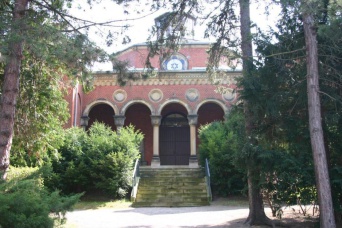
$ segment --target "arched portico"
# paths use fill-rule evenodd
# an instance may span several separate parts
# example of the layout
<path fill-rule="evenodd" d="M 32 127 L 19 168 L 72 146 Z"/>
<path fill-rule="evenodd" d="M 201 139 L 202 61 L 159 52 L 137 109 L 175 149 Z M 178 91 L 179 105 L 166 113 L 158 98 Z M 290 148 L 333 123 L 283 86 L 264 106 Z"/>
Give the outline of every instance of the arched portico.
<path fill-rule="evenodd" d="M 141 158 L 141 165 L 149 165 L 151 162 L 153 153 L 153 128 L 151 122 L 151 112 L 150 108 L 142 102 L 136 102 L 130 104 L 125 111 L 124 118 L 125 116 L 125 122 L 124 126 L 132 125 L 144 135 L 144 138 L 140 146 Z"/>
<path fill-rule="evenodd" d="M 199 109 L 205 104 L 209 103 L 213 103 L 216 104 L 221 107 L 224 112 L 225 115 L 229 113 L 229 110 L 225 103 L 223 101 L 215 99 L 206 99 L 202 101 L 197 105 L 195 111 L 194 109 L 194 113 L 198 114 Z"/>
<path fill-rule="evenodd" d="M 159 149 L 160 153 L 160 165 L 189 165 L 190 149 L 190 130 L 188 121 L 187 116 L 180 113 L 174 112 L 163 116 L 161 123 L 159 135 L 160 135 L 160 145 Z"/>
<path fill-rule="evenodd" d="M 198 116 L 198 121 L 197 123 L 195 133 L 196 131 L 196 140 L 197 138 L 196 149 L 198 146 L 199 142 L 198 133 L 198 129 L 203 125 L 214 122 L 215 121 L 223 121 L 225 117 L 225 115 L 228 111 L 227 107 L 222 105 L 222 103 L 214 100 L 206 100 L 206 102 L 202 102 L 202 103 L 197 110 Z"/>
<path fill-rule="evenodd" d="M 198 115 L 198 126 L 204 125 L 205 124 L 210 123 L 214 121 L 223 121 L 226 113 L 228 112 L 228 108 L 227 107 L 222 105 L 222 103 L 215 101 L 217 102 L 213 102 L 213 100 L 206 100 L 208 101 L 202 103 L 198 108 L 196 111 Z"/>
<path fill-rule="evenodd" d="M 189 105 L 185 102 L 178 99 L 172 99 L 168 100 L 162 104 L 160 106 L 156 114 L 157 115 L 161 115 L 163 110 L 165 111 L 165 107 L 171 104 L 178 104 L 184 107 L 186 111 L 187 114 L 191 114 L 191 109 Z"/>
<path fill-rule="evenodd" d="M 197 119 L 197 115 L 192 115 L 188 103 L 173 99 L 164 103 L 158 110 L 158 115 L 152 116 L 152 121 L 154 128 L 154 152 L 152 166 L 167 165 L 183 165 L 198 166 L 197 159 L 193 159 L 196 157 L 196 135 L 194 129 Z"/>
<path fill-rule="evenodd" d="M 109 105 L 107 102 L 98 102 L 93 105 L 83 113 L 88 115 L 82 115 L 83 125 L 82 123 L 83 126 L 86 130 L 90 128 L 92 124 L 96 121 L 102 123 L 103 123 L 108 126 L 111 127 L 112 130 L 116 130 L 117 128 L 116 124 L 115 124 L 113 116 L 115 115 L 115 110 L 114 112 L 113 106 Z"/>
<path fill-rule="evenodd" d="M 150 111 L 152 115 L 156 112 L 155 111 L 152 105 L 149 103 L 143 100 L 132 100 L 128 102 L 121 108 L 120 115 L 125 115 L 126 112 L 129 107 L 136 104 L 142 104 L 146 106 Z"/>
<path fill-rule="evenodd" d="M 99 104 L 106 104 L 110 106 L 114 111 L 114 113 L 119 113 L 119 110 L 116 105 L 115 105 L 109 101 L 105 100 L 99 100 L 101 99 L 94 101 L 87 105 L 83 112 L 83 116 L 88 116 L 91 109 L 95 106 Z"/>

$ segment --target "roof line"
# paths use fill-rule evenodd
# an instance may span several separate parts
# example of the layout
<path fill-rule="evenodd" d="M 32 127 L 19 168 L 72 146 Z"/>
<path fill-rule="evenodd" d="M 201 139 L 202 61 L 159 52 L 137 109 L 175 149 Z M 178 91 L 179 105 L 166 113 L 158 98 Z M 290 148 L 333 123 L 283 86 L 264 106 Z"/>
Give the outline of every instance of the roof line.
<path fill-rule="evenodd" d="M 122 53 L 130 49 L 132 49 L 136 47 L 148 46 L 148 43 L 146 42 L 142 42 L 144 43 L 140 43 L 134 44 L 122 50 L 115 53 L 115 55 L 121 54 Z M 202 41 L 191 41 L 189 42 L 185 42 L 180 44 L 181 46 L 190 45 L 210 45 L 211 43 L 212 42 Z"/>

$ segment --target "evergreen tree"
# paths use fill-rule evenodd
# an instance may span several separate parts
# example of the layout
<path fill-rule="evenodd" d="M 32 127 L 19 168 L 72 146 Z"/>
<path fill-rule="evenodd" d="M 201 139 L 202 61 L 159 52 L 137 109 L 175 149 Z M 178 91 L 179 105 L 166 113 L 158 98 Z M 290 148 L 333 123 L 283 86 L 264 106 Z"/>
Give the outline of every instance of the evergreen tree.
<path fill-rule="evenodd" d="M 0 174 L 2 179 L 6 179 L 6 175 L 10 162 L 10 154 L 13 138 L 15 120 L 15 116 L 20 88 L 20 77 L 22 73 L 31 71 L 30 74 L 35 75 L 37 80 L 44 79 L 46 75 L 53 76 L 52 72 L 59 73 L 58 77 L 67 75 L 79 79 L 83 84 L 86 90 L 89 89 L 91 76 L 87 66 L 96 60 L 102 60 L 106 57 L 105 53 L 87 38 L 87 28 L 98 25 L 114 26 L 118 20 L 114 20 L 107 22 L 96 23 L 89 20 L 85 20 L 77 18 L 69 14 L 67 10 L 73 2 L 68 0 L 54 1 L 30 0 L 6 0 L 0 2 L 0 47 L 1 61 L 2 83 L 0 107 Z M 29 66 L 22 63 L 24 58 L 30 58 L 32 62 L 23 61 L 30 64 Z M 61 78 L 51 77 L 51 80 L 59 80 Z M 106 36 L 109 40 L 113 40 L 113 36 Z M 123 1 L 114 1 L 114 2 L 123 3 Z M 42 78 L 38 75 L 42 72 Z"/>
<path fill-rule="evenodd" d="M 339 7 L 335 4 L 325 5 L 321 1 L 315 2 L 315 7 L 310 7 L 304 2 L 290 1 L 292 2 L 283 2 L 283 19 L 278 24 L 278 32 L 273 33 L 274 37 L 257 38 L 258 52 L 263 56 L 257 76 L 244 83 L 243 96 L 255 105 L 258 115 L 259 134 L 262 130 L 265 135 L 260 137 L 269 142 L 273 140 L 283 144 L 301 154 L 308 149 L 313 151 L 314 157 L 317 152 L 323 160 L 315 160 L 314 164 L 316 175 L 316 182 L 320 204 L 324 211 L 321 215 L 321 226 L 326 227 L 335 227 L 329 186 L 328 165 L 336 167 L 332 171 L 339 167 L 330 155 L 335 149 L 331 147 L 340 135 L 334 133 L 331 123 L 337 126 L 340 112 L 341 89 L 339 81 L 340 70 L 337 63 L 340 55 L 340 48 L 334 48 L 340 41 L 326 34 L 327 31 L 340 31 L 338 23 L 340 19 L 336 11 Z M 325 129 L 325 134 L 319 140 L 309 136 L 310 121 L 317 118 L 309 117 L 310 108 L 317 105 L 322 106 L 315 111 L 322 112 L 323 127 L 316 127 L 322 134 Z M 310 57 L 315 59 L 315 61 L 309 59 L 309 48 L 308 43 L 313 44 L 304 37 L 313 31 L 313 40 L 318 31 L 318 41 L 314 41 L 313 45 L 318 44 L 318 52 Z M 311 69 L 307 67 L 316 61 L 315 86 L 310 80 L 306 84 L 306 79 L 311 80 Z M 315 96 L 320 96 L 324 102 L 319 102 L 317 97 L 314 105 L 307 102 L 313 94 L 306 92 L 313 88 Z M 304 32 L 305 25 L 304 18 L 304 13 L 309 13 L 311 18 L 309 30 Z M 336 184 L 334 184 L 333 191 L 336 206 L 338 198 L 335 193 Z M 315 150 L 316 143 L 321 144 L 321 149 Z M 328 161 L 324 161 L 325 150 L 328 155 Z M 304 148 L 300 146 L 305 141 L 307 142 Z M 322 86 L 318 87 L 318 77 Z M 311 137 L 312 147 L 308 144 Z M 276 37 L 277 43 L 272 43 Z M 320 177 L 324 173 L 324 178 Z M 330 118 L 335 115 L 335 118 Z"/>

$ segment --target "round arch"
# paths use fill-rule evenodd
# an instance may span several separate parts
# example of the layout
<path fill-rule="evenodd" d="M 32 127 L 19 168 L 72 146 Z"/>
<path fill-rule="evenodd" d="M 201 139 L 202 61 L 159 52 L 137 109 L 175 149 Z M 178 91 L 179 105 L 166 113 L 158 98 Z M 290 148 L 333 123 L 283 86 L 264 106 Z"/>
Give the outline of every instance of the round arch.
<path fill-rule="evenodd" d="M 151 105 L 151 104 L 143 100 L 134 100 L 127 102 L 122 108 L 120 114 L 121 115 L 125 115 L 126 112 L 129 107 L 135 104 L 143 104 L 147 106 L 151 112 L 152 116 L 153 115 L 155 111 L 154 112 L 154 108 Z"/>
<path fill-rule="evenodd" d="M 229 109 L 228 108 L 225 104 L 225 103 L 219 100 L 215 99 L 208 99 L 204 100 L 199 103 L 194 111 L 194 114 L 198 114 L 198 110 L 199 110 L 201 106 L 207 103 L 214 103 L 220 106 L 223 110 L 225 114 L 228 114 L 229 113 Z"/>
<path fill-rule="evenodd" d="M 159 108 L 157 113 L 155 114 L 157 115 L 161 115 L 161 113 L 164 107 L 168 105 L 169 104 L 176 103 L 182 105 L 186 109 L 188 113 L 186 114 L 190 115 L 191 113 L 192 115 L 191 110 L 188 104 L 183 101 L 182 101 L 178 99 L 172 99 L 170 100 L 169 100 L 163 103 Z"/>
<path fill-rule="evenodd" d="M 110 106 L 114 111 L 115 114 L 118 114 L 119 112 L 119 108 L 118 110 L 117 106 L 106 100 L 98 100 L 94 101 L 87 105 L 84 111 L 83 112 L 83 116 L 88 116 L 91 109 L 95 106 L 101 104 L 106 104 Z"/>

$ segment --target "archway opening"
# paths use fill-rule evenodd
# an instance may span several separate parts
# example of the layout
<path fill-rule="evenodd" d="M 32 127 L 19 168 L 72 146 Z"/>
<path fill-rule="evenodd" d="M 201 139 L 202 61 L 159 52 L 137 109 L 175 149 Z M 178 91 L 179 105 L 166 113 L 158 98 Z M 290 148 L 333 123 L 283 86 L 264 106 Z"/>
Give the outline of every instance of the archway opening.
<path fill-rule="evenodd" d="M 98 122 L 103 123 L 108 126 L 114 131 L 116 130 L 116 126 L 115 125 L 113 116 L 115 115 L 113 108 L 106 104 L 98 104 L 94 106 L 93 106 L 90 111 L 88 116 L 89 118 L 88 125 L 86 129 L 87 130 L 90 128 L 93 123 L 97 121 Z"/>
<path fill-rule="evenodd" d="M 205 103 L 199 108 L 198 113 L 198 126 L 199 126 L 210 123 L 216 121 L 223 121 L 224 119 L 224 111 L 221 106 L 215 103 Z"/>
<path fill-rule="evenodd" d="M 216 121 L 223 121 L 225 113 L 221 106 L 215 103 L 209 103 L 209 102 L 204 104 L 199 108 L 198 113 L 198 123 L 196 129 L 196 138 L 197 136 L 196 145 L 197 149 L 198 147 L 198 146 L 200 143 L 198 136 L 198 128 L 199 128 L 203 125 Z"/>
<path fill-rule="evenodd" d="M 160 165 L 189 165 L 190 149 L 190 130 L 188 122 L 186 109 L 182 106 L 178 104 L 170 104 L 163 109 L 162 114 L 163 117 L 161 122 L 159 134 L 159 141 L 160 139 L 159 147 Z"/>
<path fill-rule="evenodd" d="M 141 157 L 141 164 L 144 165 L 149 165 L 151 162 L 153 154 L 153 127 L 151 123 L 151 112 L 149 108 L 144 104 L 139 103 L 135 103 L 128 107 L 128 108 L 125 113 L 125 117 L 126 117 L 124 126 L 127 126 L 131 124 L 137 129 L 141 131 L 144 135 L 144 138 L 142 143 L 140 147 Z"/>

